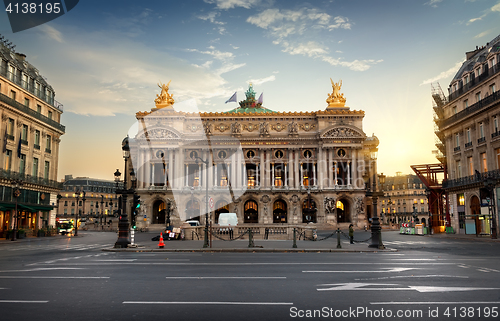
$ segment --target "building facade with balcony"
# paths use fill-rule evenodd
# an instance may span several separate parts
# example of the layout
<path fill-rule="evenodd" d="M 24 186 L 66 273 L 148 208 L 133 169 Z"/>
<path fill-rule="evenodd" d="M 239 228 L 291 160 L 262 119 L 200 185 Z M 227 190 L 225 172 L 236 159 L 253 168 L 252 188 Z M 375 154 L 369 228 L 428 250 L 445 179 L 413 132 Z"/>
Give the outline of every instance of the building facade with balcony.
<path fill-rule="evenodd" d="M 478 47 L 474 50 L 466 53 L 466 60 L 458 71 L 449 86 L 449 95 L 440 99 L 433 94 L 434 99 L 438 102 L 434 108 L 436 113 L 435 120 L 438 126 L 436 133 L 443 143 L 443 160 L 446 164 L 447 172 L 447 178 L 443 183 L 443 188 L 448 194 L 451 225 L 457 233 L 478 234 L 492 234 L 493 219 L 498 222 L 498 186 L 500 163 L 500 95 L 497 89 L 500 84 L 500 35 L 482 47 Z M 493 206 L 493 200 L 497 205 Z"/>
<path fill-rule="evenodd" d="M 363 131 L 362 124 L 365 113 L 345 107 L 345 99 L 339 91 L 341 85 L 332 81 L 333 93 L 328 95 L 327 108 L 316 112 L 276 112 L 263 107 L 251 84 L 245 94 L 245 100 L 239 102 L 239 107 L 226 112 L 208 113 L 192 113 L 177 111 L 167 85 L 163 85 L 162 92 L 155 101 L 157 107 L 136 114 L 138 133 L 130 137 L 131 162 L 137 178 L 137 192 L 141 197 L 142 203 L 138 228 L 145 224 L 164 225 L 169 217 L 174 226 L 188 219 L 199 220 L 204 226 L 208 203 L 212 222 L 217 224 L 220 213 L 228 212 L 237 214 L 239 224 L 279 225 L 298 224 L 335 225 L 352 223 L 360 227 L 366 225 L 371 209 L 365 202 L 365 186 L 363 175 L 376 173 L 376 161 L 373 157 L 378 145 L 378 140 L 375 136 L 367 137 Z"/>
<path fill-rule="evenodd" d="M 100 223 L 106 223 L 109 218 L 114 216 L 118 207 L 118 199 L 116 193 L 116 182 L 109 180 L 105 180 L 86 177 L 79 177 L 73 178 L 72 175 L 66 175 L 63 183 L 63 187 L 58 195 L 57 218 L 75 219 L 77 213 L 80 218 L 97 218 Z M 81 196 L 77 198 L 78 191 Z"/>
<path fill-rule="evenodd" d="M 389 225 L 392 227 L 398 227 L 402 223 L 421 223 L 428 224 L 429 215 L 428 206 L 428 201 L 424 185 L 418 176 L 414 175 L 402 175 L 400 171 L 394 176 L 387 176 L 385 182 L 380 189 L 384 192 L 384 196 L 380 198 L 381 210 L 381 224 Z"/>
<path fill-rule="evenodd" d="M 0 133 L 2 140 L 2 151 L 0 155 L 0 163 L 2 167 L 0 173 L 0 231 L 12 229 L 14 225 L 15 204 L 17 199 L 18 209 L 18 217 L 17 224 L 18 228 L 35 230 L 47 226 L 55 226 L 56 211 L 53 209 L 57 201 L 56 196 L 62 186 L 57 180 L 60 137 L 65 133 L 65 127 L 59 123 L 62 111 L 62 105 L 55 100 L 55 92 L 36 68 L 27 61 L 25 55 L 15 52 L 12 47 L 0 41 L 0 110 L 1 114 Z M 13 182 L 18 183 L 20 194 L 17 198 L 13 196 Z"/>

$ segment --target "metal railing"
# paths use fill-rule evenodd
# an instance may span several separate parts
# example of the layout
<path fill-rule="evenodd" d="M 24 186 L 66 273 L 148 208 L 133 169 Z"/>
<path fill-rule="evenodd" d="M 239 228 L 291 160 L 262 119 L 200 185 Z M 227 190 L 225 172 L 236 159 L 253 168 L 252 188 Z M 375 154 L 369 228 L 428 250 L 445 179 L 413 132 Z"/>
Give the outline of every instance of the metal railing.
<path fill-rule="evenodd" d="M 475 103 L 467 108 L 448 118 L 443 120 L 442 121 L 439 127 L 440 129 L 458 121 L 463 119 L 468 116 L 484 108 L 488 107 L 492 104 L 500 99 L 500 93 L 498 91 L 494 93 Z"/>
<path fill-rule="evenodd" d="M 34 184 L 47 187 L 54 188 L 59 190 L 63 190 L 63 183 L 61 183 L 56 181 L 43 178 L 20 173 L 9 170 L 0 169 L 0 178 L 5 179 L 17 179 L 22 181 L 25 183 Z"/>
<path fill-rule="evenodd" d="M 11 98 L 3 94 L 0 94 L 0 101 L 6 103 L 22 112 L 39 120 L 63 132 L 65 132 L 65 126 L 41 114 L 36 111 L 31 109 Z"/>
<path fill-rule="evenodd" d="M 476 184 L 483 184 L 485 180 L 490 178 L 496 179 L 500 179 L 500 170 L 495 170 L 481 173 L 477 173 L 474 175 L 463 177 L 461 178 L 444 180 L 441 186 L 445 189 L 459 187 Z"/>
<path fill-rule="evenodd" d="M 63 105 L 56 100 L 51 96 L 46 95 L 45 92 L 39 89 L 35 88 L 35 86 L 23 80 L 17 75 L 13 74 L 7 70 L 7 68 L 2 66 L 0 69 L 0 75 L 3 76 L 9 80 L 25 89 L 39 98 L 53 106 L 63 112 Z"/>

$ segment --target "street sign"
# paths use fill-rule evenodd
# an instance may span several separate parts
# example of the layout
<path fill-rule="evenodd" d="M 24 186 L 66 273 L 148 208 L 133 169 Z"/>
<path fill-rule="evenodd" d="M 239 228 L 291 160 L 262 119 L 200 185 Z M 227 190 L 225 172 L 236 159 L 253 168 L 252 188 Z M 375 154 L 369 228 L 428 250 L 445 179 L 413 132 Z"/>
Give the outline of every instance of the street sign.
<path fill-rule="evenodd" d="M 209 206 L 212 211 L 214 208 L 214 201 L 212 197 L 210 197 L 209 200 Z"/>

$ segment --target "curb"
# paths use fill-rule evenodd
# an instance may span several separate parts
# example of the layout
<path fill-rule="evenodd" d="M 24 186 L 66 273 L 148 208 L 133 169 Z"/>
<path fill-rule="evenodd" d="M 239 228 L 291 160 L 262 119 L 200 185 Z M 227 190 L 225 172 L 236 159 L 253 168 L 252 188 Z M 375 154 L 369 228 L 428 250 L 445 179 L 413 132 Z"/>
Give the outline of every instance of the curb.
<path fill-rule="evenodd" d="M 239 249 L 235 248 L 217 249 L 212 248 L 192 249 L 159 249 L 137 248 L 106 248 L 101 251 L 108 252 L 196 252 L 219 253 L 225 252 L 226 253 L 300 253 L 332 253 L 336 252 L 343 253 L 367 253 L 390 252 L 397 252 L 397 249 L 335 249 L 302 249 L 294 248 L 290 249 L 262 248 L 243 248 Z"/>

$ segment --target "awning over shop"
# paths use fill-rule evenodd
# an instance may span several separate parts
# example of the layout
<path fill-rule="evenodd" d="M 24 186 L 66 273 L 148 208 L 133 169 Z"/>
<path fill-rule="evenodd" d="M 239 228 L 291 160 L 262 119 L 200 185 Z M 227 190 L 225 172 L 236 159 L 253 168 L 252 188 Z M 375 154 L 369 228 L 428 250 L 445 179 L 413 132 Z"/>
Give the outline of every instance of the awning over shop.
<path fill-rule="evenodd" d="M 0 211 L 7 211 L 15 208 L 15 204 L 4 203 L 0 203 Z"/>
<path fill-rule="evenodd" d="M 32 205 L 18 204 L 18 210 L 31 212 L 31 213 L 40 211 L 45 212 L 51 211 L 54 207 L 55 206 L 45 205 Z M 5 203 L 0 203 L 0 211 L 4 211 L 13 210 L 15 209 L 15 204 Z"/>

